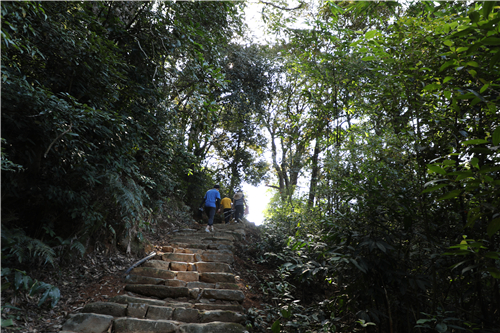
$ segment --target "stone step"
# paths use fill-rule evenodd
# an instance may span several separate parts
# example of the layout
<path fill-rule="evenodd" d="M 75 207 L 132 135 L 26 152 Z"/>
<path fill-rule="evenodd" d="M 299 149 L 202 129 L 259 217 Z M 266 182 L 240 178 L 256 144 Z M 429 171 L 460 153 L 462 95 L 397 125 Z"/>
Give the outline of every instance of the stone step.
<path fill-rule="evenodd" d="M 225 248 L 233 251 L 234 246 L 232 241 L 216 241 L 216 242 L 209 240 L 196 240 L 183 238 L 181 239 L 170 240 L 170 245 L 175 248 L 201 249 L 212 249 L 216 250 Z M 164 253 L 169 253 L 168 251 Z"/>
<path fill-rule="evenodd" d="M 106 332 L 121 333 L 215 333 L 219 332 L 230 333 L 242 333 L 248 331 L 242 325 L 245 321 L 245 311 L 242 305 L 245 297 L 238 284 L 230 266 L 234 261 L 233 243 L 242 239 L 247 234 L 242 224 L 215 225 L 216 232 L 207 233 L 203 230 L 183 229 L 174 232 L 168 246 L 162 246 L 154 258 L 133 269 L 125 278 L 127 294 L 113 297 L 107 302 L 88 303 L 80 313 L 71 315 L 64 325 L 62 330 L 71 332 L 100 333 Z"/>
<path fill-rule="evenodd" d="M 137 268 L 132 269 L 131 274 L 155 278 L 164 279 L 175 279 L 175 273 L 169 270 L 150 267 L 137 267 Z"/>
<path fill-rule="evenodd" d="M 118 318 L 114 323 L 114 331 L 117 333 L 123 333 L 130 332 L 139 333 L 143 332 L 154 333 L 169 333 L 173 332 L 186 333 L 214 333 L 218 332 L 231 333 L 240 333 L 247 332 L 245 328 L 240 324 L 234 323 L 215 322 L 202 324 L 191 323 L 189 324 L 181 324 L 175 321 L 163 320 L 153 320 L 129 318 Z"/>
<path fill-rule="evenodd" d="M 142 267 L 136 268 L 130 272 L 131 274 L 163 279 L 175 279 L 175 273 L 168 269 L 172 267 L 175 268 L 186 267 L 186 272 L 223 272 L 228 273 L 232 271 L 232 270 L 229 264 L 220 262 L 205 262 L 201 261 L 192 263 L 187 263 L 187 266 L 177 264 L 177 262 L 173 265 L 169 262 L 169 266 L 163 265 L 165 264 L 158 265 L 159 260 L 150 260 L 152 261 L 145 262 Z M 159 268 L 157 267 L 169 267 L 167 268 Z M 147 269 L 139 269 L 141 268 L 149 268 Z M 164 273 L 166 272 L 172 272 L 170 273 Z"/>
<path fill-rule="evenodd" d="M 108 302 L 96 302 L 87 304 L 82 310 L 82 313 L 91 313 L 116 317 L 129 317 L 141 319 L 160 320 L 171 320 L 188 323 L 205 323 L 217 321 L 222 322 L 232 322 L 241 323 L 245 321 L 244 317 L 240 312 L 236 312 L 229 310 L 203 310 L 195 309 L 191 304 L 191 307 L 177 307 L 165 306 L 149 305 L 141 303 L 135 303 L 123 304 Z"/>
<path fill-rule="evenodd" d="M 227 301 L 243 302 L 244 298 L 244 294 L 241 290 L 235 289 L 195 288 L 190 289 L 186 287 L 173 287 L 161 285 L 135 284 L 130 284 L 125 286 L 125 290 L 137 294 L 145 296 L 153 296 L 161 299 L 168 298 L 172 298 L 201 299 L 199 298 Z"/>

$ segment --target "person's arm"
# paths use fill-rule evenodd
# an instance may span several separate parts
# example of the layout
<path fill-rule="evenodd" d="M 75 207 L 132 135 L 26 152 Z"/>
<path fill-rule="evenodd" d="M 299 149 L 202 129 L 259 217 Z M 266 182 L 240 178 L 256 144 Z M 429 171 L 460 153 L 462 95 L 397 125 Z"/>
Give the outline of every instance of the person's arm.
<path fill-rule="evenodd" d="M 220 203 L 221 199 L 220 198 L 216 198 L 216 210 L 219 210 L 220 208 Z"/>

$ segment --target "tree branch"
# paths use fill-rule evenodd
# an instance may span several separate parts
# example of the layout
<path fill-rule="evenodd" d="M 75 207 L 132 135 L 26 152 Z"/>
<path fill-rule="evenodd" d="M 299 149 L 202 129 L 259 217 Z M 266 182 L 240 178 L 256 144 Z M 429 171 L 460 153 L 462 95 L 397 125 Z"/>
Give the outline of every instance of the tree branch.
<path fill-rule="evenodd" d="M 65 134 L 71 131 L 72 127 L 72 123 L 70 123 L 69 128 L 58 136 L 57 137 L 49 146 L 44 155 L 44 158 L 46 158 L 48 153 L 53 145 L 57 141 Z"/>
<path fill-rule="evenodd" d="M 269 5 L 278 9 L 287 11 L 291 11 L 299 9 L 303 7 L 304 3 L 305 2 L 300 2 L 299 6 L 298 6 L 294 8 L 287 8 L 279 6 L 270 2 L 260 1 L 259 2 L 266 5 Z"/>

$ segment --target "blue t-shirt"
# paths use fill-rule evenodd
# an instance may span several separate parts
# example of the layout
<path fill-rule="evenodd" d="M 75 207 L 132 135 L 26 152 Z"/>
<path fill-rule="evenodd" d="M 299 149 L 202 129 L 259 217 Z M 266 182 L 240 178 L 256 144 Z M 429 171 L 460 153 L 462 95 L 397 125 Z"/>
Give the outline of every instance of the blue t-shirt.
<path fill-rule="evenodd" d="M 204 198 L 205 200 L 205 206 L 210 207 L 216 207 L 216 199 L 219 199 L 220 201 L 221 197 L 220 194 L 218 190 L 214 188 L 208 191 L 207 192 Z"/>

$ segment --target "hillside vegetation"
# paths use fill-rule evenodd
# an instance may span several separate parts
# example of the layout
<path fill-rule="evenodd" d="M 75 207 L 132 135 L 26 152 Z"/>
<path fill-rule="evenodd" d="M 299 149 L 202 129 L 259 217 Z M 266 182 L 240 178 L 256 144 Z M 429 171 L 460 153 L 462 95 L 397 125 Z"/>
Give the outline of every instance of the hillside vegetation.
<path fill-rule="evenodd" d="M 255 288 L 267 301 L 247 312 L 247 328 L 256 332 L 499 332 L 500 290 L 500 4 L 496 1 L 472 2 L 285 1 L 261 2 L 263 23 L 273 41 L 264 46 L 249 39 L 243 10 L 249 3 L 224 1 L 160 2 L 73 1 L 69 2 L 2 2 L 2 92 L 2 293 L 27 294 L 41 306 L 56 306 L 59 288 L 32 278 L 34 271 L 61 266 L 98 248 L 143 256 L 144 236 L 164 227 L 199 221 L 198 208 L 205 191 L 220 183 L 222 195 L 232 196 L 241 184 L 267 184 L 275 194 L 267 210 L 259 241 L 245 247 L 246 261 L 257 267 Z M 2 327 L 15 324 L 4 311 Z"/>

